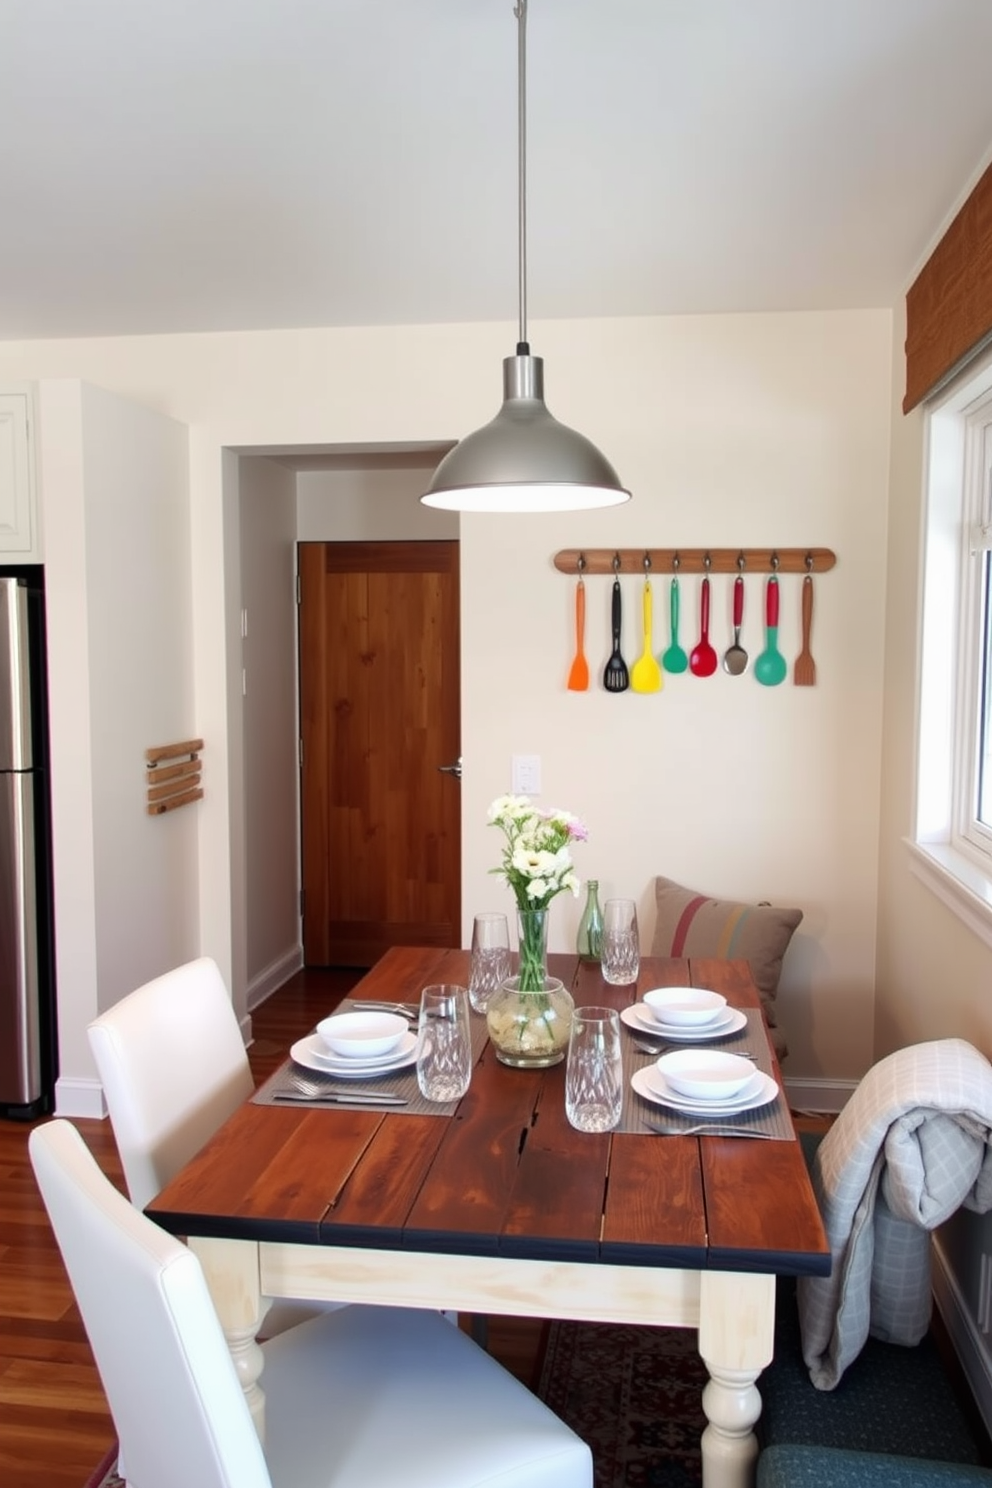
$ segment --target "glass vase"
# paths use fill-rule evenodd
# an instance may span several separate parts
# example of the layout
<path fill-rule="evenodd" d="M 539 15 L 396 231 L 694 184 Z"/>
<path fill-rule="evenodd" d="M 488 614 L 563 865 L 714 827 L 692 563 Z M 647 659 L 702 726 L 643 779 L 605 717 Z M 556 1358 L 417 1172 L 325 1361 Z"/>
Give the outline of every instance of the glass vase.
<path fill-rule="evenodd" d="M 572 1017 L 573 999 L 561 981 L 547 973 L 548 910 L 518 911 L 519 961 L 517 974 L 506 979 L 490 999 L 486 1014 L 488 1031 L 498 1059 L 508 1066 L 542 1068 L 562 1062 L 567 1049 Z"/>
<path fill-rule="evenodd" d="M 578 955 L 582 961 L 590 963 L 599 963 L 601 958 L 601 947 L 603 927 L 603 918 L 598 896 L 598 881 L 589 879 L 587 889 L 587 900 L 578 926 L 576 946 Z"/>

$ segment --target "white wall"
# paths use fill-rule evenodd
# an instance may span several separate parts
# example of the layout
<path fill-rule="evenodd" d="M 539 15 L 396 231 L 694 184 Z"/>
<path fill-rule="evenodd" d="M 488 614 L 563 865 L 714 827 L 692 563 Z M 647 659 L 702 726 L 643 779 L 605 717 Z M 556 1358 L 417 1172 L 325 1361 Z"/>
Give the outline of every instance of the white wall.
<path fill-rule="evenodd" d="M 786 963 L 781 1014 L 792 1048 L 789 1075 L 855 1077 L 871 1061 L 891 319 L 885 312 L 557 323 L 533 327 L 532 344 L 545 358 L 549 407 L 598 442 L 635 493 L 623 511 L 531 519 L 462 518 L 465 920 L 492 897 L 496 845 L 484 819 L 489 798 L 508 785 L 511 752 L 541 753 L 546 798 L 587 816 L 593 834 L 579 871 L 639 895 L 650 937 L 649 881 L 660 870 L 707 890 L 798 902 L 807 917 Z M 488 420 L 498 408 L 502 357 L 512 348 L 512 333 L 498 326 L 447 326 L 0 344 L 0 376 L 83 375 L 190 424 L 197 719 L 210 740 L 225 738 L 238 712 L 229 663 L 240 655 L 233 490 L 225 484 L 224 447 L 443 443 Z M 838 552 L 838 568 L 818 582 L 813 644 L 820 676 L 815 689 L 762 689 L 752 678 L 671 679 L 661 697 L 570 695 L 563 686 L 572 640 L 571 584 L 550 565 L 559 547 L 644 544 L 830 546 Z M 234 901 L 243 848 L 231 807 L 239 798 L 237 745 L 230 743 L 227 776 L 200 814 L 201 939 L 231 973 L 236 1006 L 244 1007 L 243 912 Z M 590 583 L 589 646 L 597 667 L 604 661 L 606 585 Z M 798 588 L 785 586 L 782 641 L 790 657 L 798 648 Z M 753 652 L 760 643 L 759 599 L 751 586 L 744 643 Z M 555 912 L 552 945 L 569 944 L 578 907 Z M 714 643 L 726 645 L 726 593 L 716 590 Z"/>
<path fill-rule="evenodd" d="M 631 328 L 620 365 L 627 379 L 607 411 L 611 427 L 599 441 L 635 494 L 622 510 L 539 518 L 462 520 L 465 911 L 496 905 L 499 894 L 485 874 L 496 860 L 498 842 L 481 827 L 489 800 L 508 785 L 512 752 L 541 754 L 545 797 L 587 818 L 591 841 L 576 853 L 580 873 L 600 879 L 602 898 L 618 892 L 638 898 L 645 940 L 654 926 L 651 880 L 659 871 L 707 892 L 796 904 L 806 915 L 786 962 L 779 1007 L 790 1047 L 789 1075 L 853 1077 L 871 1061 L 889 379 L 887 315 L 684 319 Z M 643 545 L 678 546 L 824 545 L 837 551 L 837 568 L 816 582 L 813 646 L 817 687 L 764 689 L 752 676 L 666 677 L 661 695 L 570 694 L 563 688 L 573 639 L 573 582 L 550 567 L 557 548 Z M 597 678 L 608 656 L 610 577 L 587 580 L 587 649 Z M 800 578 L 783 576 L 780 640 L 791 663 L 799 648 Z M 640 652 L 641 580 L 624 581 L 626 657 Z M 753 658 L 762 646 L 762 584 L 749 580 L 743 642 Z M 713 579 L 714 643 L 721 652 L 729 642 L 730 578 Z M 688 649 L 699 635 L 698 579 L 682 578 L 683 640 Z M 551 934 L 561 948 L 573 941 L 580 905 L 559 900 Z M 667 635 L 667 583 L 655 576 L 656 650 Z"/>
<path fill-rule="evenodd" d="M 200 945 L 196 805 L 153 817 L 147 815 L 145 748 L 191 738 L 195 733 L 188 485 L 189 457 L 186 428 L 101 389 L 75 383 L 43 383 L 40 389 L 41 487 L 45 516 L 58 987 L 60 1004 L 60 1108 L 75 1101 L 71 1086 L 85 1083 L 92 1069 L 84 1033 L 88 1019 L 152 976 L 197 953 Z M 209 789 L 209 751 L 203 777 Z"/>
<path fill-rule="evenodd" d="M 371 462 L 363 466 L 357 460 L 351 468 L 300 472 L 297 478 L 297 534 L 300 541 L 423 541 L 459 538 L 459 514 L 428 508 L 419 503 L 432 474 L 429 469 Z"/>
<path fill-rule="evenodd" d="M 267 459 L 250 458 L 239 461 L 241 597 L 245 618 L 242 656 L 245 680 L 243 708 L 247 1000 L 250 1007 L 273 991 L 300 965 L 298 790 L 299 775 L 296 676 L 296 487 L 293 472 Z"/>

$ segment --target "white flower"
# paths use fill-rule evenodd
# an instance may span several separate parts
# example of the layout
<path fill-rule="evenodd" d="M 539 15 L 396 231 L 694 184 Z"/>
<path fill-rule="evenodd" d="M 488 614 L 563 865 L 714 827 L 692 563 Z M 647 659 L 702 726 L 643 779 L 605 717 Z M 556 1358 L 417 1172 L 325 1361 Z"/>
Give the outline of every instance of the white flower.
<path fill-rule="evenodd" d="M 545 908 L 556 895 L 565 889 L 578 895 L 580 882 L 574 871 L 570 850 L 571 841 L 585 841 L 588 835 L 584 824 L 570 813 L 560 810 L 542 811 L 535 807 L 528 797 L 508 795 L 496 798 L 488 809 L 488 821 L 502 830 L 506 839 L 501 866 L 491 870 L 506 881 L 513 890 L 520 908 Z"/>

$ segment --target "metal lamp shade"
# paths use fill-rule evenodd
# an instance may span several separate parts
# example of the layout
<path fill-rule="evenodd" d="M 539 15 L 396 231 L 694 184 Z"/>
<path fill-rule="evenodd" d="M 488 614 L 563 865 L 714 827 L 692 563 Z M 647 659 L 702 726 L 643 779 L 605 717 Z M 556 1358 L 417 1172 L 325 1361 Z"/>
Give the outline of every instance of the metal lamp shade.
<path fill-rule="evenodd" d="M 451 510 L 498 513 L 552 512 L 617 506 L 631 499 L 611 465 L 589 439 L 554 419 L 543 402 L 543 359 L 519 354 L 503 360 L 504 403 L 493 421 L 461 440 L 439 464 L 427 493 L 421 499 L 426 506 Z"/>

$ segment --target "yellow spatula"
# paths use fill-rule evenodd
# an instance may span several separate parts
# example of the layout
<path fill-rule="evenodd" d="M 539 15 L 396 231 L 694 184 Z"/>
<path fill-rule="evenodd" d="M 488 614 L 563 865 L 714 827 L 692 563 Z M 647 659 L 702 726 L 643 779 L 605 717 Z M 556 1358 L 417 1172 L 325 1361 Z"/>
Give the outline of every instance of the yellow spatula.
<path fill-rule="evenodd" d="M 660 691 L 663 684 L 662 673 L 652 649 L 652 594 L 650 580 L 645 576 L 643 595 L 643 651 L 631 667 L 630 680 L 632 690 L 641 693 L 648 693 Z"/>

